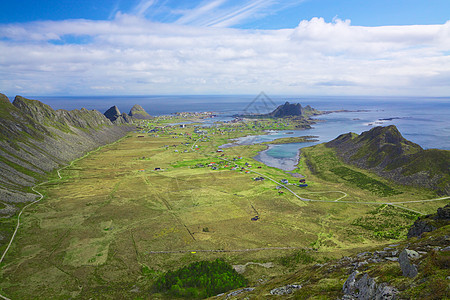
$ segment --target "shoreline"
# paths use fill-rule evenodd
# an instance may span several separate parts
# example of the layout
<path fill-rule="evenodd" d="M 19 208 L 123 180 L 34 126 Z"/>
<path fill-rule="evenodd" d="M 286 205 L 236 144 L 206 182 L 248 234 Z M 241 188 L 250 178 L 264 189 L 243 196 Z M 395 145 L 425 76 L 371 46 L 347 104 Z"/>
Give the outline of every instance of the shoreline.
<path fill-rule="evenodd" d="M 269 167 L 273 167 L 287 172 L 295 170 L 297 167 L 299 162 L 301 149 L 299 148 L 294 158 L 280 158 L 270 157 L 271 156 L 265 153 L 274 148 L 275 144 L 271 144 L 267 145 L 266 143 L 266 149 L 260 151 L 256 156 L 252 157 L 252 159 L 254 159 L 259 162 L 260 162 Z M 275 163 L 271 164 L 270 160 L 264 159 L 264 155 L 267 159 L 269 157 Z"/>

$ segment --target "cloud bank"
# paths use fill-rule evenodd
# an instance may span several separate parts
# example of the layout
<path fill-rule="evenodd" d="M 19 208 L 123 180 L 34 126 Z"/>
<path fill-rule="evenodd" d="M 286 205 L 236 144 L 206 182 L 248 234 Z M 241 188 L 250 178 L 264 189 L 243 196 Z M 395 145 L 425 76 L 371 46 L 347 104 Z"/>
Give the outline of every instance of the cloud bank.
<path fill-rule="evenodd" d="M 210 24 L 192 24 L 195 14 L 205 14 L 209 7 L 201 7 L 170 24 L 152 22 L 141 16 L 153 2 L 144 0 L 134 15 L 119 13 L 111 20 L 99 21 L 85 20 L 45 21 L 20 24 L 0 25 L 0 92 L 11 94 L 38 95 L 70 95 L 219 94 L 256 94 L 262 90 L 270 94 L 369 95 L 419 95 L 448 96 L 450 92 L 450 22 L 439 25 L 390 26 L 374 27 L 352 26 L 350 21 L 337 19 L 328 24 L 321 17 L 301 21 L 296 28 L 277 30 L 254 30 L 236 29 L 213 25 L 221 24 L 219 19 Z M 228 13 L 222 20 L 230 23 L 233 19 Z M 212 3 L 220 5 L 220 0 Z"/>

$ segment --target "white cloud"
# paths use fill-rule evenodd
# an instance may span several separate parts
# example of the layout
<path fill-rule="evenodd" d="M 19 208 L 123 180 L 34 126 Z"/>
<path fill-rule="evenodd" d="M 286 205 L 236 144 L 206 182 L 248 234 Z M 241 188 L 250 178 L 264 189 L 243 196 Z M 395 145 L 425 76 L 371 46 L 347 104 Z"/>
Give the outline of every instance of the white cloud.
<path fill-rule="evenodd" d="M 449 79 L 450 61 L 450 21 L 441 25 L 392 26 L 374 27 L 352 26 L 350 21 L 336 20 L 330 24 L 319 18 L 301 21 L 296 28 L 279 30 L 249 30 L 154 23 L 137 16 L 118 13 L 114 20 L 102 21 L 76 20 L 36 22 L 24 24 L 0 25 L 0 93 L 39 95 L 46 94 L 113 94 L 246 93 L 255 94 L 262 90 L 272 94 L 354 94 L 449 95 L 450 86 L 444 79 Z M 149 7 L 151 1 L 141 1 L 143 11 Z M 86 37 L 83 43 L 78 43 L 77 37 Z M 228 15 L 218 23 L 233 18 Z M 67 42 L 69 37 L 74 37 L 74 42 Z"/>
<path fill-rule="evenodd" d="M 146 15 L 147 11 L 158 1 L 154 0 L 141 0 L 135 8 L 134 7 L 133 13 L 138 16 L 142 17 Z"/>

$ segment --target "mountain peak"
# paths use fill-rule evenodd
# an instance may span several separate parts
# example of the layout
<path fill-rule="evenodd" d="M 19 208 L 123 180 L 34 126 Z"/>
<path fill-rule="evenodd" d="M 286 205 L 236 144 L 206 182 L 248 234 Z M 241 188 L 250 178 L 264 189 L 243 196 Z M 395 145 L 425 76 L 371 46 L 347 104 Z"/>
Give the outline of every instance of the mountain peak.
<path fill-rule="evenodd" d="M 297 103 L 296 104 L 292 104 L 286 101 L 285 104 L 278 106 L 273 112 L 269 113 L 269 116 L 276 117 L 301 116 L 302 116 L 303 113 L 301 104 Z"/>
<path fill-rule="evenodd" d="M 320 113 L 320 112 L 308 105 L 307 106 L 303 108 L 301 104 L 299 103 L 291 103 L 287 101 L 285 103 L 279 106 L 273 111 L 266 116 L 278 118 L 289 117 L 308 117 L 311 115 L 316 115 Z"/>
<path fill-rule="evenodd" d="M 117 106 L 113 105 L 115 106 L 110 107 L 104 114 L 111 122 L 113 122 L 122 115 L 121 114 Z"/>
<path fill-rule="evenodd" d="M 131 109 L 129 115 L 129 116 L 133 117 L 137 119 L 151 119 L 151 116 L 145 111 L 143 107 L 137 104 L 135 104 Z"/>
<path fill-rule="evenodd" d="M 21 96 L 16 96 L 12 104 L 21 111 L 32 118 L 40 123 L 44 123 L 48 120 L 52 120 L 56 119 L 56 114 L 54 110 L 48 105 L 41 102 L 37 100 L 33 100 L 25 98 Z"/>
<path fill-rule="evenodd" d="M 0 93 L 0 105 L 3 104 L 11 104 L 11 103 L 6 95 Z"/>

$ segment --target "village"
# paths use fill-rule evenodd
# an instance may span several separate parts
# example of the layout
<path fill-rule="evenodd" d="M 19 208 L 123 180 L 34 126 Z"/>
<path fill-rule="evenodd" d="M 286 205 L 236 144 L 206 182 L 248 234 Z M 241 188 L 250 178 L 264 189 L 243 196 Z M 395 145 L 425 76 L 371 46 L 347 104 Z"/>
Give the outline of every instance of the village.
<path fill-rule="evenodd" d="M 173 143 L 169 143 L 162 146 L 165 151 L 171 151 L 176 155 L 180 155 L 180 159 L 165 168 L 157 165 L 148 170 L 140 169 L 139 172 L 164 172 L 174 168 L 183 168 L 188 172 L 193 169 L 202 169 L 217 172 L 231 171 L 248 175 L 248 180 L 255 182 L 264 182 L 274 191 L 274 195 L 284 196 L 286 186 L 295 187 L 302 189 L 309 186 L 303 175 L 285 173 L 291 178 L 271 175 L 278 183 L 267 181 L 265 176 L 260 174 L 261 169 L 266 169 L 263 163 L 236 154 L 233 147 L 224 149 L 214 143 L 212 138 L 226 145 L 230 139 L 249 134 L 265 134 L 267 130 L 292 129 L 290 122 L 285 120 L 258 120 L 239 118 L 229 121 L 217 123 L 212 126 L 206 127 L 197 122 L 177 124 L 169 123 L 180 116 L 197 116 L 197 114 L 183 113 L 177 113 L 175 117 L 160 117 L 156 120 L 142 122 L 136 131 L 138 140 L 146 137 L 172 139 Z M 256 221 L 261 219 L 261 215 L 255 215 L 249 220 Z M 189 159 L 193 153 L 203 158 Z M 149 159 L 141 156 L 140 160 Z M 241 180 L 240 176 L 237 180 Z"/>

